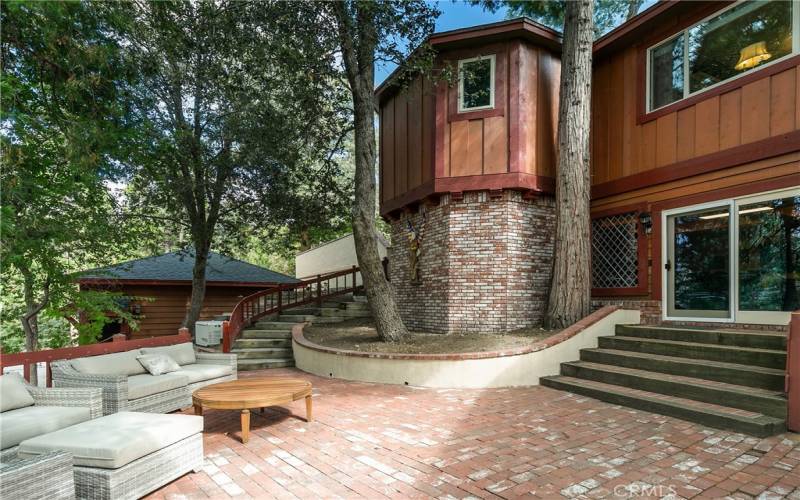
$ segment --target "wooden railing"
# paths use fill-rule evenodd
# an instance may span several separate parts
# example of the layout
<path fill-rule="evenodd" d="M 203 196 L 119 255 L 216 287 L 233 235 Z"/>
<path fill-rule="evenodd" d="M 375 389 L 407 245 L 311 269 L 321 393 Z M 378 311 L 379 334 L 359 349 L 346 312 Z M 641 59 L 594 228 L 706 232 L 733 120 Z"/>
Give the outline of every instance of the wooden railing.
<path fill-rule="evenodd" d="M 177 335 L 164 336 L 133 340 L 125 340 L 124 335 L 115 335 L 111 342 L 105 342 L 83 346 L 62 348 L 30 352 L 25 352 L 9 354 L 0 354 L 0 373 L 7 367 L 23 366 L 23 376 L 27 381 L 31 381 L 31 366 L 40 363 L 45 363 L 46 387 L 52 386 L 50 363 L 54 361 L 121 352 L 142 348 L 164 346 L 193 341 L 187 329 L 182 328 Z"/>
<path fill-rule="evenodd" d="M 800 432 L 800 310 L 792 312 L 789 327 L 789 334 L 787 342 L 787 360 L 786 369 L 785 388 L 788 404 L 787 426 L 789 430 Z"/>
<path fill-rule="evenodd" d="M 316 276 L 293 284 L 283 284 L 257 292 L 242 299 L 234 308 L 228 321 L 223 322 L 223 352 L 229 353 L 234 341 L 239 337 L 243 329 L 251 325 L 259 319 L 272 314 L 279 314 L 287 309 L 315 303 L 319 308 L 325 299 L 348 293 L 355 292 L 363 287 L 358 282 L 360 271 L 358 267 L 354 266 L 352 268 Z"/>

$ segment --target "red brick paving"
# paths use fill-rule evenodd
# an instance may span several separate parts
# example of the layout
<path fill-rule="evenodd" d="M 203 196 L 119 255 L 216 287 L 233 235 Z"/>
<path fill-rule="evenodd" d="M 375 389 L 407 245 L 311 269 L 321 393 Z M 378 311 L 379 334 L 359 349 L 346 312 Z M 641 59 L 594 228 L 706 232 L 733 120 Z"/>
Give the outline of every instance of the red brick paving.
<path fill-rule="evenodd" d="M 763 439 L 709 428 L 668 417 L 618 406 L 543 387 L 477 390 L 448 390 L 359 383 L 326 379 L 289 369 L 245 373 L 241 376 L 299 376 L 314 383 L 314 422 L 306 424 L 304 403 L 300 400 L 284 408 L 268 408 L 262 417 L 253 412 L 251 438 L 246 446 L 239 442 L 239 413 L 209 410 L 205 412 L 205 471 L 185 476 L 154 493 L 150 498 L 315 498 L 605 498 L 800 498 L 800 435 L 789 434 Z"/>

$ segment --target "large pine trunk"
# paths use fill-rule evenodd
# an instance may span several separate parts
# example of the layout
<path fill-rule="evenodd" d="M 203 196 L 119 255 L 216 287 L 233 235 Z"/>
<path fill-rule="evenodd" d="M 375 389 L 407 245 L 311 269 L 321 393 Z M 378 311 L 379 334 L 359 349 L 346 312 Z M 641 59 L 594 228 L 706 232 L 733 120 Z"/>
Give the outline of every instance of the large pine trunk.
<path fill-rule="evenodd" d="M 555 253 L 552 282 L 545 324 L 550 328 L 565 328 L 590 313 L 591 270 L 590 255 L 590 152 L 589 148 L 593 23 L 593 0 L 580 0 L 566 2 L 562 56 L 558 137 L 558 154 L 556 192 L 556 207 L 557 215 Z"/>
<path fill-rule="evenodd" d="M 356 253 L 366 293 L 378 334 L 384 341 L 395 342 L 402 340 L 408 332 L 399 313 L 393 289 L 386 279 L 378 249 L 375 224 L 376 210 L 376 150 L 374 120 L 375 116 L 374 92 L 374 63 L 377 44 L 376 5 L 367 2 L 354 4 L 355 22 L 351 16 L 351 12 L 344 3 L 337 2 L 332 4 L 337 19 L 344 63 L 353 98 L 355 135 L 355 197 L 353 209 L 353 230 Z"/>

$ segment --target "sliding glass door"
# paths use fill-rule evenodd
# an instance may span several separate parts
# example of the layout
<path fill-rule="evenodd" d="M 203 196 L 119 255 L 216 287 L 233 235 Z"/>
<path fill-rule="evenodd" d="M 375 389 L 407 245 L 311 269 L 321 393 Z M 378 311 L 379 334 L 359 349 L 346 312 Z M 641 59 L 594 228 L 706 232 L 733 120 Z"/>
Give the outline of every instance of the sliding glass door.
<path fill-rule="evenodd" d="M 800 309 L 800 188 L 665 212 L 665 256 L 664 271 L 666 318 L 715 321 L 735 321 L 745 323 L 786 324 L 790 311 Z"/>

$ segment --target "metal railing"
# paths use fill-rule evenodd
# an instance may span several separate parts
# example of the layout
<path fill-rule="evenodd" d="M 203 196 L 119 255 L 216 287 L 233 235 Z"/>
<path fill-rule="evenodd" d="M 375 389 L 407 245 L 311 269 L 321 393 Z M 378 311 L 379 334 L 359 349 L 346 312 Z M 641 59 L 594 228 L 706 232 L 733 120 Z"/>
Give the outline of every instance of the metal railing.
<path fill-rule="evenodd" d="M 264 317 L 273 314 L 279 314 L 287 309 L 315 303 L 319 308 L 325 299 L 357 291 L 363 287 L 359 282 L 360 269 L 354 266 L 349 269 L 328 273 L 304 280 L 297 283 L 283 284 L 257 292 L 242 299 L 234 308 L 229 319 L 223 323 L 223 352 L 229 353 L 233 344 L 240 335 L 242 330 Z"/>

